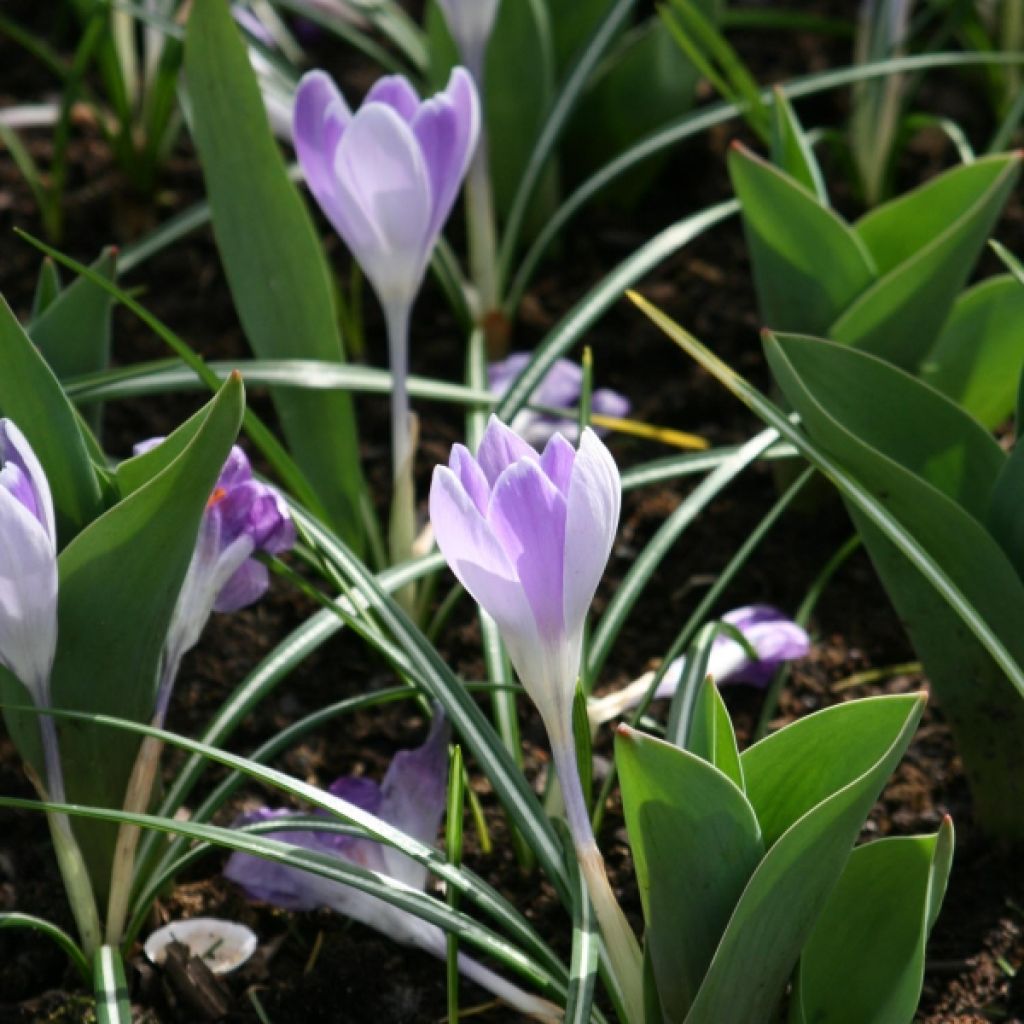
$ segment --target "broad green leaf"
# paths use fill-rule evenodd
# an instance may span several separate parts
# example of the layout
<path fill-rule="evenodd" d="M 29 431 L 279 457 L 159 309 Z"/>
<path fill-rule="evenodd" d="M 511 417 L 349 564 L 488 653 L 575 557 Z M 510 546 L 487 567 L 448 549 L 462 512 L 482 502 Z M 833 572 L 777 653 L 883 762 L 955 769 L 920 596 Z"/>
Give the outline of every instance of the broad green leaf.
<path fill-rule="evenodd" d="M 854 850 L 802 953 L 792 1000 L 790 1020 L 795 1024 L 910 1024 L 918 1006 L 924 974 L 926 942 L 946 886 L 953 853 L 953 830 L 948 818 L 936 835 L 879 839 Z"/>
<path fill-rule="evenodd" d="M 815 924 L 845 866 L 857 836 L 879 792 L 909 744 L 924 706 L 923 698 L 889 698 L 903 713 L 892 718 L 874 739 L 874 760 L 845 786 L 807 811 L 775 841 L 750 879 L 734 911 L 685 1024 L 721 1024 L 726 1021 L 762 1024 L 775 1020 L 785 985 Z M 752 765 L 746 765 L 748 789 L 760 785 Z"/>
<path fill-rule="evenodd" d="M 1024 289 L 1012 275 L 1001 275 L 986 280 L 960 295 L 934 346 L 921 365 L 921 378 L 935 388 L 947 395 L 988 429 L 994 429 L 1006 420 L 1014 408 L 1018 380 L 1024 364 Z"/>
<path fill-rule="evenodd" d="M 40 267 L 40 271 L 33 298 L 33 302 L 30 317 L 34 322 L 60 294 L 60 281 L 59 272 L 54 261 L 45 256 Z"/>
<path fill-rule="evenodd" d="M 597 26 L 609 5 L 610 0 L 546 0 L 546 6 L 548 10 L 557 71 L 560 78 L 566 72 L 572 60 Z"/>
<path fill-rule="evenodd" d="M 110 349 L 110 316 L 113 303 L 111 296 L 88 279 L 79 277 L 75 280 L 52 301 L 40 315 L 34 317 L 26 331 L 38 347 L 59 379 L 102 371 L 108 366 Z M 91 268 L 109 280 L 114 280 L 116 273 L 116 250 L 107 247 Z"/>
<path fill-rule="evenodd" d="M 713 680 L 709 679 L 701 687 L 694 710 L 686 749 L 707 761 L 719 770 L 742 791 L 745 787 L 743 765 L 738 751 L 736 738 L 728 711 Z"/>
<path fill-rule="evenodd" d="M 486 56 L 484 104 L 489 164 L 498 219 L 507 215 L 536 140 L 554 97 L 554 58 L 550 19 L 544 0 L 505 0 L 499 8 Z M 426 23 L 431 64 L 429 77 L 433 89 L 443 88 L 457 59 L 457 53 L 440 10 L 434 0 L 427 8 Z M 551 206 L 555 195 L 554 166 L 548 168 L 532 208 L 529 220 L 538 221 Z M 530 70 L 525 75 L 523 63 L 525 54 L 529 54 Z"/>
<path fill-rule="evenodd" d="M 947 397 L 917 379 L 879 359 L 838 344 L 805 337 L 779 335 L 765 347 L 783 353 L 785 364 L 776 359 L 780 374 L 794 373 L 815 405 L 806 411 L 805 422 L 813 434 L 812 423 L 834 422 L 864 446 L 886 456 L 953 499 L 977 519 L 984 520 L 992 489 L 1007 457 L 985 428 Z M 794 406 L 804 415 L 807 399 Z M 780 375 L 779 385 L 788 390 Z"/>
<path fill-rule="evenodd" d="M 822 205 L 828 206 L 828 196 L 820 168 L 803 128 L 788 98 L 781 88 L 775 87 L 772 111 L 771 159 L 774 164 L 815 196 Z"/>
<path fill-rule="evenodd" d="M 122 497 L 126 497 L 139 489 L 168 467 L 185 449 L 205 423 L 208 409 L 202 408 L 178 427 L 158 445 L 150 450 L 121 461 L 116 467 L 115 478 Z"/>
<path fill-rule="evenodd" d="M 800 719 L 748 748 L 741 756 L 747 796 L 757 815 L 764 837 L 766 846 L 770 847 L 805 814 L 867 772 L 882 756 L 920 699 L 916 694 L 868 698 L 834 706 Z"/>
<path fill-rule="evenodd" d="M 765 851 L 754 810 L 732 781 L 700 757 L 665 742 L 622 726 L 616 736 L 615 751 L 621 782 L 624 811 L 647 926 L 645 936 L 660 1001 L 667 1021 L 681 1021 L 691 1006 L 739 897 Z"/>
<path fill-rule="evenodd" d="M 53 494 L 59 542 L 64 545 L 103 510 L 100 482 L 91 461 L 75 411 L 64 394 L 55 375 L 16 319 L 6 302 L 0 297 L 0 415 L 12 419 L 24 433 L 44 468 Z"/>
<path fill-rule="evenodd" d="M 291 182 L 269 127 L 261 95 L 244 47 L 227 5 L 219 0 L 198 0 L 191 8 L 186 41 L 185 68 L 191 107 L 191 127 L 199 153 L 212 210 L 214 232 L 238 314 L 250 344 L 259 358 L 308 358 L 338 363 L 344 355 L 339 331 L 330 274 L 306 208 Z M 292 454 L 314 487 L 332 522 L 351 545 L 361 548 L 360 496 L 365 489 L 359 464 L 356 426 L 350 397 L 339 393 L 308 393 L 283 389 L 274 391 L 275 405 Z"/>
<path fill-rule="evenodd" d="M 824 334 L 836 318 L 868 287 L 875 275 L 873 262 L 861 239 L 839 216 L 825 207 L 805 187 L 737 143 L 729 153 L 728 165 L 732 184 L 742 206 L 742 213 L 762 320 L 773 329 Z"/>
<path fill-rule="evenodd" d="M 956 169 L 868 215 L 857 226 L 856 231 L 870 251 L 882 275 L 841 314 L 825 333 L 831 338 L 879 355 L 901 367 L 915 371 L 933 345 L 1019 175 L 1020 159 L 1015 155 L 988 158 Z"/>
<path fill-rule="evenodd" d="M 597 77 L 582 99 L 567 131 L 564 160 L 570 173 L 576 178 L 592 173 L 638 140 L 693 106 L 698 76 L 693 66 L 680 51 L 663 22 L 657 18 L 653 18 L 622 38 L 618 46 L 602 63 Z M 615 187 L 614 196 L 625 202 L 635 202 L 658 173 L 667 156 L 635 170 Z"/>
<path fill-rule="evenodd" d="M 173 609 L 193 551 L 201 516 L 240 425 L 244 399 L 240 377 L 230 379 L 208 406 L 204 422 L 187 447 L 167 468 L 93 522 L 62 552 L 58 561 L 60 583 L 58 645 L 51 681 L 54 707 L 115 714 L 141 722 L 151 719 L 161 653 Z M 61 746 L 69 801 L 103 807 L 121 807 L 139 739 L 73 721 L 61 729 Z M 76 825 L 100 905 L 105 902 L 115 830 L 92 822 Z"/>
<path fill-rule="evenodd" d="M 765 349 L 777 383 L 799 414 L 810 439 L 897 521 L 906 538 L 926 554 L 956 591 L 956 597 L 944 599 L 935 591 L 935 575 L 911 566 L 891 535 L 887 538 L 863 501 L 848 502 L 852 516 L 931 681 L 957 739 L 974 798 L 976 813 L 989 833 L 1024 839 L 1024 748 L 1018 740 L 1024 732 L 1024 707 L 1013 671 L 1024 664 L 1024 640 L 1015 610 L 1024 606 L 1024 585 L 1001 547 L 985 525 L 994 484 L 990 471 L 1003 465 L 991 454 L 993 442 L 963 412 L 957 411 L 966 423 L 960 437 L 944 431 L 952 422 L 946 414 L 935 415 L 946 400 L 920 382 L 872 357 L 827 343 L 768 336 Z M 845 388 L 857 387 L 856 362 L 877 364 L 872 374 L 881 388 L 871 399 L 878 412 L 891 405 L 916 410 L 924 419 L 909 418 L 889 439 L 875 433 L 879 448 L 869 444 L 837 417 L 849 411 L 848 404 L 829 408 L 818 393 L 823 379 L 817 374 L 812 385 L 801 376 L 807 345 L 819 345 L 819 355 L 840 355 Z M 971 622 L 984 623 L 985 636 L 998 639 L 1000 657 L 1013 659 L 996 665 L 997 650 Z M 934 456 L 923 466 L 919 458 L 934 441 Z M 913 451 L 918 465 L 900 463 Z M 979 493 L 972 493 L 967 482 L 974 480 Z"/>

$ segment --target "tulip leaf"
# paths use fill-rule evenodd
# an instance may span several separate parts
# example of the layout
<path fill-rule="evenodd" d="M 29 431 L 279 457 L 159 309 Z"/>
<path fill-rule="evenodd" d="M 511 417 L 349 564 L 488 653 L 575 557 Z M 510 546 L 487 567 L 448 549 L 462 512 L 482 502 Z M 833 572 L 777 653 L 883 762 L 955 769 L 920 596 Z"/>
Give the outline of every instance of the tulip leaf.
<path fill-rule="evenodd" d="M 728 711 L 713 680 L 707 679 L 700 688 L 693 711 L 687 743 L 687 749 L 712 764 L 736 785 L 741 791 L 745 789 L 743 766 L 738 750 L 736 737 Z"/>
<path fill-rule="evenodd" d="M 228 6 L 219 0 L 198 0 L 191 9 L 186 40 L 185 67 L 191 107 L 191 128 L 198 149 L 212 211 L 214 233 L 242 327 L 256 355 L 261 358 L 306 358 L 338 363 L 344 356 L 329 271 L 308 212 L 290 180 L 269 126 L 258 84 Z M 290 451 L 313 486 L 332 522 L 350 544 L 361 550 L 361 496 L 364 490 L 352 402 L 346 394 L 274 389 L 273 398 Z"/>
<path fill-rule="evenodd" d="M 808 139 L 791 103 L 780 87 L 774 89 L 771 125 L 771 158 L 773 163 L 815 196 L 823 206 L 828 206 L 828 197 L 822 173 Z"/>
<path fill-rule="evenodd" d="M 773 329 L 825 333 L 829 325 L 870 285 L 875 275 L 874 263 L 863 241 L 835 212 L 823 206 L 815 195 L 797 181 L 736 143 L 730 152 L 728 163 L 732 184 L 742 206 L 742 213 L 762 320 Z"/>
<path fill-rule="evenodd" d="M 1012 275 L 1000 275 L 986 280 L 966 291 L 959 297 L 935 344 L 921 366 L 921 378 L 935 388 L 947 395 L 988 429 L 996 429 L 1014 410 L 1018 380 L 1024 364 L 1024 289 Z"/>
<path fill-rule="evenodd" d="M 850 784 L 877 762 L 892 741 L 893 732 L 899 730 L 919 698 L 915 694 L 868 698 L 834 706 L 803 718 L 754 744 L 741 755 L 747 795 L 757 815 L 767 846 L 771 846 L 808 811 Z"/>
<path fill-rule="evenodd" d="M 948 818 L 935 836 L 883 838 L 854 850 L 805 947 L 800 962 L 791 1003 L 790 1024 L 910 1024 L 919 1003 L 925 967 L 925 946 L 945 889 L 953 854 L 953 828 Z"/>
<path fill-rule="evenodd" d="M 851 514 L 932 683 L 958 741 L 979 819 L 990 832 L 1024 839 L 1024 751 L 1018 739 L 1024 730 L 1024 703 L 1009 661 L 996 666 L 996 649 L 970 622 L 981 623 L 1015 667 L 1024 666 L 1024 640 L 1015 610 L 1024 606 L 1024 583 L 988 526 L 990 501 L 1007 461 L 981 425 L 925 384 L 871 356 L 830 343 L 803 338 L 768 336 L 764 345 L 776 381 L 799 415 L 812 442 L 873 498 L 929 558 L 957 593 L 948 605 L 935 591 L 935 575 L 912 567 L 891 534 L 887 539 L 863 502 L 849 503 Z"/>
<path fill-rule="evenodd" d="M 647 928 L 645 939 L 665 1020 L 681 1021 L 692 1004 L 734 908 L 764 852 L 758 821 L 741 790 L 726 776 L 695 754 L 623 726 L 616 735 L 615 753 L 621 781 L 623 804 Z"/>
<path fill-rule="evenodd" d="M 1019 175 L 1020 159 L 1015 155 L 987 158 L 951 171 L 869 214 L 856 225 L 857 234 L 868 248 L 882 276 L 845 309 L 826 332 L 829 337 L 880 356 L 903 368 L 915 370 L 933 345 Z M 818 328 L 805 328 L 814 334 Z"/>
<path fill-rule="evenodd" d="M 51 682 L 54 707 L 120 715 L 143 723 L 152 717 L 160 656 L 177 597 L 193 552 L 201 516 L 239 428 L 245 402 L 240 377 L 231 378 L 207 406 L 203 424 L 186 448 L 161 472 L 85 528 L 59 556 L 58 646 Z M 121 807 L 139 738 L 72 721 L 61 728 L 61 745 L 69 800 L 95 806 Z M 97 897 L 105 899 L 116 829 L 84 821 L 77 826 Z"/>
<path fill-rule="evenodd" d="M 109 361 L 112 297 L 87 278 L 79 277 L 53 299 L 40 314 L 34 315 L 27 332 L 45 357 L 59 379 L 105 370 Z M 91 268 L 112 282 L 116 275 L 116 249 L 106 248 Z"/>
<path fill-rule="evenodd" d="M 922 697 L 885 698 L 899 711 L 880 727 L 872 745 L 873 758 L 861 761 L 862 773 L 806 811 L 775 840 L 748 882 L 729 921 L 685 1024 L 717 1024 L 729 1020 L 761 1024 L 777 1019 L 778 1005 L 790 974 L 848 860 L 858 834 L 879 792 L 908 746 L 925 704 Z M 754 765 L 746 764 L 748 787 L 760 788 Z M 804 766 L 815 763 L 813 752 L 808 752 Z"/>
<path fill-rule="evenodd" d="M 52 370 L 25 332 L 4 300 L 0 297 L 0 414 L 13 420 L 22 431 L 38 457 L 47 476 L 53 497 L 60 546 L 66 544 L 103 510 L 101 485 L 89 455 L 83 428 Z"/>
<path fill-rule="evenodd" d="M 126 497 L 140 488 L 169 466 L 185 449 L 205 423 L 208 411 L 203 407 L 178 427 L 159 444 L 149 450 L 121 461 L 115 471 L 115 477 L 122 497 Z"/>
<path fill-rule="evenodd" d="M 41 315 L 58 296 L 61 289 L 59 272 L 56 264 L 50 257 L 44 257 L 37 280 L 30 317 L 33 322 Z"/>

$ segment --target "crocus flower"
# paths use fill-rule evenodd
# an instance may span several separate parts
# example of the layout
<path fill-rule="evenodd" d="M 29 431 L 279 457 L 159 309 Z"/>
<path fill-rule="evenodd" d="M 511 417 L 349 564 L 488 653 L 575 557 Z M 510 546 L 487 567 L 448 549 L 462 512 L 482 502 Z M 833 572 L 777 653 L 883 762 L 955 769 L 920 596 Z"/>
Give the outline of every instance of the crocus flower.
<path fill-rule="evenodd" d="M 482 82 L 484 62 L 487 47 L 493 28 L 499 5 L 499 0 L 438 0 L 452 37 L 455 42 L 462 60 L 471 71 L 478 84 Z"/>
<path fill-rule="evenodd" d="M 305 911 L 326 908 L 351 917 L 401 943 L 418 947 L 442 958 L 446 956 L 446 942 L 441 929 L 398 907 L 337 881 L 237 851 L 228 860 L 224 875 L 244 889 L 249 898 L 290 910 Z M 426 844 L 434 844 L 445 808 L 447 792 L 449 726 L 441 714 L 437 714 L 424 746 L 396 753 L 380 785 L 363 777 L 341 777 L 328 788 L 330 792 Z M 364 867 L 422 891 L 427 886 L 428 869 L 392 847 L 369 840 L 297 827 L 294 831 L 273 832 L 272 838 Z M 557 1020 L 557 1009 L 542 999 L 529 995 L 461 953 L 458 967 L 466 975 L 524 1013 L 543 1019 Z M 299 817 L 298 812 L 263 807 L 238 820 L 239 825 Z M 314 816 L 328 818 L 321 811 Z"/>
<path fill-rule="evenodd" d="M 57 629 L 57 589 L 56 532 L 51 492 L 41 465 L 21 431 L 10 419 L 0 419 L 0 661 L 28 690 L 35 704 L 40 707 L 49 706 L 49 680 L 56 649 Z"/>
<path fill-rule="evenodd" d="M 746 648 L 728 633 L 720 633 L 712 644 L 707 671 L 717 684 L 746 683 L 761 687 L 767 686 L 780 666 L 785 662 L 805 657 L 810 649 L 810 638 L 804 629 L 777 609 L 767 605 L 754 605 L 737 608 L 722 615 L 720 620 L 738 629 L 758 657 L 752 659 Z M 646 694 L 654 677 L 654 672 L 648 672 L 621 690 L 591 701 L 587 709 L 591 723 L 594 727 L 614 718 L 637 706 Z M 655 692 L 654 699 L 666 699 L 674 696 L 685 669 L 685 658 L 678 658 L 670 664 Z"/>
<path fill-rule="evenodd" d="M 564 358 L 555 361 L 532 394 L 531 399 L 535 404 L 557 408 L 572 408 L 578 401 L 582 390 L 583 370 L 578 364 Z M 543 446 L 555 433 L 562 433 L 571 441 L 576 442 L 579 432 L 578 421 L 564 417 L 558 417 L 524 408 L 517 413 L 511 424 L 512 429 L 535 447 Z M 502 397 L 532 358 L 532 353 L 518 352 L 488 366 L 489 390 L 498 397 Z M 611 389 L 602 388 L 593 390 L 591 397 L 591 412 L 602 416 L 621 418 L 628 416 L 631 406 L 628 398 Z M 607 430 L 595 425 L 596 432 L 600 435 L 606 434 Z"/>
<path fill-rule="evenodd" d="M 448 467 L 435 467 L 430 496 L 430 515 L 438 546 L 458 579 L 498 625 L 520 679 L 551 731 L 570 722 L 574 688 L 579 671 L 584 620 L 608 559 L 618 523 L 621 498 L 620 477 L 610 453 L 591 429 L 584 430 L 578 451 L 560 434 L 553 435 L 541 455 L 492 415 L 475 459 L 463 445 L 453 446 Z"/>
<path fill-rule="evenodd" d="M 456 577 L 497 624 L 517 674 L 540 713 L 549 738 L 574 849 L 593 904 L 630 1020 L 643 1018 L 642 961 L 637 941 L 614 896 L 594 837 L 578 771 L 572 725 L 572 702 L 581 661 L 584 620 L 611 552 L 620 514 L 621 483 L 616 465 L 605 445 L 589 427 L 583 431 L 578 450 L 560 434 L 554 434 L 541 454 L 492 415 L 475 459 L 463 445 L 453 446 L 448 467 L 435 467 L 430 494 L 430 516 L 438 546 Z"/>
<path fill-rule="evenodd" d="M 354 115 L 332 79 L 321 70 L 304 74 L 297 91 L 293 135 L 299 162 L 312 194 L 365 271 L 384 307 L 412 305 L 443 225 L 449 215 L 477 141 L 480 117 L 477 93 L 470 76 L 461 68 L 454 69 L 445 91 L 424 102 L 403 76 L 386 76 L 375 83 Z"/>
<path fill-rule="evenodd" d="M 251 556 L 258 552 L 276 555 L 288 550 L 295 542 L 295 528 L 284 501 L 275 489 L 254 479 L 249 461 L 240 447 L 233 446 L 202 517 L 195 549 L 180 592 L 165 645 L 164 660 L 155 720 L 162 723 L 180 658 L 196 643 L 212 611 L 225 612 L 236 611 L 257 601 L 268 590 L 269 578 L 267 567 Z M 160 444 L 161 437 L 135 445 L 136 456 Z"/>

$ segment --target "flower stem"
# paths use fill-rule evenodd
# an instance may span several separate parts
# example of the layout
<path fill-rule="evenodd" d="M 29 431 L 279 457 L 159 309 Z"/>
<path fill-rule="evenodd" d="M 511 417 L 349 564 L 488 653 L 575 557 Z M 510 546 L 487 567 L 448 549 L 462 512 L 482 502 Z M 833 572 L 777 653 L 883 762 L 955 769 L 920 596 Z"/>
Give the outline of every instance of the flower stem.
<path fill-rule="evenodd" d="M 603 859 L 592 831 L 588 810 L 581 784 L 571 734 L 559 738 L 549 729 L 554 765 L 563 794 L 567 822 L 577 857 L 617 981 L 621 989 L 629 1023 L 644 1021 L 644 1007 L 642 983 L 642 956 L 638 942 L 615 897 L 608 879 Z"/>
<path fill-rule="evenodd" d="M 482 129 L 477 149 L 470 164 L 466 182 L 466 207 L 470 272 L 477 293 L 476 316 L 484 330 L 489 358 L 493 360 L 503 357 L 507 346 L 508 326 L 500 309 L 500 286 L 498 278 L 496 229 L 492 185 L 489 169 L 488 151 L 486 131 Z"/>
<path fill-rule="evenodd" d="M 406 304 L 391 303 L 385 307 L 393 387 L 391 401 L 393 490 L 389 535 L 392 565 L 412 558 L 416 530 L 415 511 L 414 465 L 415 449 L 415 422 L 410 410 L 407 381 L 408 365 L 408 346 L 410 307 Z M 410 613 L 415 606 L 415 586 L 410 584 L 396 593 L 396 599 Z"/>
<path fill-rule="evenodd" d="M 47 812 L 47 817 L 63 883 L 75 919 L 84 952 L 89 959 L 101 946 L 101 930 L 96 902 L 87 868 L 67 815 L 60 812 Z M 47 714 L 39 717 L 46 775 L 46 787 L 42 795 L 56 803 L 66 803 L 66 796 L 55 721 Z"/>

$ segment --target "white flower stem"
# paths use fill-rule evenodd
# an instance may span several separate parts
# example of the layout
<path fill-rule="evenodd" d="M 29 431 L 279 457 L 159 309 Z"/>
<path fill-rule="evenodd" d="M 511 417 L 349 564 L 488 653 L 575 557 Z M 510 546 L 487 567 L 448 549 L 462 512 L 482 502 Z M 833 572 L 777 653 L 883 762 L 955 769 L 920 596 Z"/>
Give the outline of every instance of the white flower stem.
<path fill-rule="evenodd" d="M 411 559 L 416 534 L 414 477 L 415 437 L 415 422 L 410 410 L 407 380 L 410 306 L 405 303 L 390 303 L 385 306 L 390 361 L 393 383 L 391 402 L 393 488 L 389 535 L 392 565 Z M 408 612 L 415 606 L 415 587 L 411 583 L 396 593 L 396 599 Z"/>
<path fill-rule="evenodd" d="M 111 878 L 106 921 L 106 944 L 119 945 L 122 939 L 134 880 L 135 857 L 140 835 L 140 828 L 123 822 L 119 828 L 111 870 Z M 123 808 L 127 813 L 143 814 L 148 808 L 164 742 L 153 736 L 144 736 L 128 782 Z M 163 726 L 172 688 L 180 666 L 181 654 L 171 653 L 165 656 L 158 687 L 158 693 L 153 723 L 158 728 Z"/>
<path fill-rule="evenodd" d="M 631 1023 L 643 1021 L 642 956 L 638 942 L 615 897 L 608 879 L 603 859 L 592 831 L 588 809 L 581 785 L 571 730 L 560 736 L 549 728 L 554 766 L 557 773 L 565 804 L 566 818 L 578 861 L 594 908 L 612 967 L 621 990 L 628 1019 Z"/>
<path fill-rule="evenodd" d="M 48 812 L 47 817 L 63 883 L 75 919 L 84 952 L 89 959 L 102 945 L 100 924 L 96 902 L 87 868 L 67 815 L 59 812 Z M 42 795 L 56 803 L 66 803 L 66 796 L 55 721 L 47 714 L 39 717 L 47 784 Z"/>
<path fill-rule="evenodd" d="M 466 208 L 470 272 L 477 295 L 476 319 L 484 326 L 488 342 L 488 354 L 493 359 L 504 354 L 501 348 L 503 342 L 496 329 L 502 324 L 499 312 L 500 300 L 500 285 L 498 279 L 496 229 L 492 185 L 489 169 L 488 148 L 486 131 L 481 129 L 479 143 L 469 167 L 466 183 Z"/>

